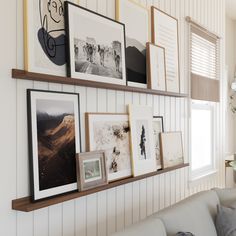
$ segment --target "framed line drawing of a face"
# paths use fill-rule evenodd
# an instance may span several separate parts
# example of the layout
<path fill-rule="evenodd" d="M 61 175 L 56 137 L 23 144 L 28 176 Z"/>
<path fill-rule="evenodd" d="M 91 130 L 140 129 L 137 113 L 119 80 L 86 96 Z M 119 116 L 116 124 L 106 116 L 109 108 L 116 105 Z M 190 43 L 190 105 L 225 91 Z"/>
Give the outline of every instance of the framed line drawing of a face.
<path fill-rule="evenodd" d="M 66 38 L 65 34 L 64 13 L 64 0 L 25 0 L 24 3 L 25 12 L 24 17 L 25 32 L 24 36 L 25 44 L 25 69 L 28 71 L 40 73 L 50 74 L 64 76 L 66 75 L 66 61 L 65 48 Z"/>

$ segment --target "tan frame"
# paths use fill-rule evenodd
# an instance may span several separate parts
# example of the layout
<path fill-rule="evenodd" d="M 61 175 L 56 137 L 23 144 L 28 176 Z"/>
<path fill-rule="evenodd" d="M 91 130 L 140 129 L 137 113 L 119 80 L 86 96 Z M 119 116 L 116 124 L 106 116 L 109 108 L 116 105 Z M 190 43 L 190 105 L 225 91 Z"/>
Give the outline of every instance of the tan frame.
<path fill-rule="evenodd" d="M 179 94 L 180 92 L 180 67 L 179 60 L 180 62 L 179 57 L 180 59 L 179 50 L 179 32 L 178 19 L 172 16 L 156 7 L 152 6 L 151 7 L 151 41 L 154 45 L 156 40 L 155 37 L 155 28 L 154 15 L 154 11 L 156 10 L 169 17 L 173 19 L 177 22 L 177 45 L 178 49 L 177 47 L 178 53 L 178 88 L 179 86 L 178 91 Z M 168 90 L 168 86 L 166 86 L 166 90 L 169 92 L 173 92 Z"/>
<path fill-rule="evenodd" d="M 161 46 L 148 42 L 146 45 L 146 55 L 147 65 L 146 63 L 147 68 L 147 72 L 148 80 L 147 78 L 148 84 L 148 88 L 151 89 L 156 89 L 154 88 L 153 87 L 153 83 L 151 73 L 151 64 L 150 49 L 150 45 L 163 49 L 164 53 L 164 65 L 165 81 L 165 90 L 161 90 L 164 91 L 166 91 L 167 86 L 166 81 L 166 63 L 165 48 Z"/>
<path fill-rule="evenodd" d="M 182 132 L 180 131 L 176 131 L 174 132 L 168 132 L 160 133 L 160 148 L 161 160 L 163 169 L 164 169 L 176 166 L 183 164 L 184 164 L 184 160 L 183 145 L 183 141 Z M 166 162 L 164 154 L 163 145 L 163 135 L 167 135 L 165 134 L 179 134 L 181 137 L 180 144 L 181 142 L 181 150 L 182 158 L 182 162 L 177 164 L 172 165 L 168 165 Z M 172 148 L 167 149 L 170 150 L 172 150 Z"/>
<path fill-rule="evenodd" d="M 78 187 L 79 191 L 82 191 L 90 189 L 108 184 L 107 176 L 106 161 L 105 152 L 103 151 L 96 151 L 92 152 L 80 153 L 76 155 L 76 163 L 77 179 Z M 85 180 L 84 175 L 85 177 L 84 166 L 84 161 L 89 160 L 97 159 L 98 157 L 100 161 L 100 168 L 101 166 L 100 172 L 101 170 L 100 174 L 101 178 L 100 179 L 92 180 L 86 183 Z"/>

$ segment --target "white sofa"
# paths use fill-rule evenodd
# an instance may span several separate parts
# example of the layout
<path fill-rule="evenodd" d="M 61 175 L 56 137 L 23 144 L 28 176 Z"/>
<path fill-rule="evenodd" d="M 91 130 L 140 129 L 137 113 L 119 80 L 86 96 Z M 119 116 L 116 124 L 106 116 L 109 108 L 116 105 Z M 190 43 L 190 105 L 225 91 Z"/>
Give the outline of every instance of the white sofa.
<path fill-rule="evenodd" d="M 153 236 L 151 235 L 160 236 L 173 236 L 180 232 L 190 232 L 197 236 L 217 236 L 215 224 L 215 220 L 217 212 L 217 205 L 221 204 L 227 206 L 228 206 L 234 201 L 236 201 L 236 189 L 212 189 L 214 190 L 205 191 L 195 194 L 178 203 L 159 212 L 149 217 L 145 220 L 126 229 L 124 231 L 113 234 L 113 236 Z"/>

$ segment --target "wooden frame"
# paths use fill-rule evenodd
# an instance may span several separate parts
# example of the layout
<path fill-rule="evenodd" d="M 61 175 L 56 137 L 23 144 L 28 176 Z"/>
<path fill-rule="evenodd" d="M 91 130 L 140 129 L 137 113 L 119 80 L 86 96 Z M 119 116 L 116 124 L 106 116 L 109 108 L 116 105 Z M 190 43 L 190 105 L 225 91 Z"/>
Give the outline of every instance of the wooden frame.
<path fill-rule="evenodd" d="M 109 182 L 124 178 L 130 177 L 132 173 L 131 170 L 131 164 L 130 141 L 130 136 L 129 119 L 128 114 L 118 113 L 85 113 L 86 133 L 86 147 L 87 151 L 105 150 L 106 156 L 106 161 L 108 172 L 108 180 Z"/>
<path fill-rule="evenodd" d="M 150 10 L 146 7 L 138 3 L 133 0 L 116 0 L 116 20 L 121 22 L 125 24 L 126 28 L 126 56 L 127 78 L 127 85 L 132 86 L 138 87 L 147 88 L 146 62 L 146 42 L 150 41 L 151 37 L 150 36 Z"/>
<path fill-rule="evenodd" d="M 125 40 L 125 25 L 107 17 L 70 2 L 66 0 L 65 5 L 65 12 L 66 34 L 68 39 L 67 48 L 67 72 L 68 76 L 90 81 L 103 82 L 115 84 L 126 85 L 126 71 Z M 95 26 L 97 30 L 93 30 Z"/>
<path fill-rule="evenodd" d="M 170 132 L 160 133 L 161 156 L 161 157 L 163 165 L 163 169 L 172 167 L 184 164 L 183 144 L 182 137 L 182 132 L 178 131 L 180 132 Z M 175 145 L 175 146 L 172 145 L 176 144 Z"/>
<path fill-rule="evenodd" d="M 156 170 L 161 169 L 163 168 L 163 164 L 161 156 L 161 152 L 160 149 L 161 151 L 160 138 L 160 133 L 163 132 L 164 132 L 164 127 L 163 116 L 153 116 L 153 122 L 154 138 L 154 143 L 156 158 L 157 168 L 158 169 Z M 155 129 L 155 125 L 154 123 L 158 121 L 161 122 L 161 130 L 156 131 Z"/>
<path fill-rule="evenodd" d="M 28 133 L 31 179 L 31 186 L 32 200 L 34 201 L 75 190 L 77 189 L 76 179 L 75 156 L 81 149 L 79 101 L 79 94 L 62 92 L 56 92 L 40 90 L 27 89 Z M 68 137 L 65 140 L 64 136 Z"/>
<path fill-rule="evenodd" d="M 167 87 L 167 91 L 179 93 L 180 91 L 180 77 L 179 54 L 179 40 L 178 23 L 178 19 L 177 19 L 163 11 L 153 6 L 151 8 L 152 34 L 152 43 L 162 46 L 165 48 L 166 56 L 166 73 Z M 164 24 L 165 30 L 165 31 L 169 31 L 164 33 L 157 29 L 158 25 L 161 21 L 160 17 L 164 18 L 166 19 L 161 19 L 166 23 L 163 23 L 162 28 Z M 169 49 L 169 44 L 173 45 L 174 44 L 174 52 Z M 163 38 L 166 37 L 166 40 L 162 41 L 158 38 L 161 35 Z M 159 19 L 155 19 L 155 12 L 159 14 Z M 174 61 L 170 62 L 169 62 L 168 58 L 170 58 Z M 174 43 L 170 41 L 174 39 Z M 168 29 L 171 28 L 172 26 L 172 29 Z M 169 28 L 166 27 L 168 26 Z M 172 33 L 172 38 L 171 36 Z"/>
<path fill-rule="evenodd" d="M 94 188 L 100 186 L 105 185 L 108 183 L 107 176 L 106 161 L 105 152 L 103 151 L 93 151 L 95 152 L 80 153 L 76 155 L 77 178 L 78 188 L 81 192 L 82 191 Z M 91 162 L 94 160 L 95 163 L 96 161 L 96 165 L 92 166 L 91 167 Z M 99 173 L 94 173 L 96 168 Z M 85 170 L 86 166 L 87 164 L 87 169 L 91 168 L 89 169 L 91 170 Z"/>
<path fill-rule="evenodd" d="M 162 91 L 166 91 L 166 63 L 165 52 L 165 48 L 151 43 L 147 43 L 146 46 L 147 50 L 146 54 L 147 66 L 148 84 L 148 88 Z M 153 47 L 153 51 L 155 47 L 157 51 L 155 52 L 159 55 L 154 56 L 151 51 L 151 47 Z M 156 72 L 154 69 L 152 65 L 152 62 L 155 58 L 154 64 L 157 65 Z M 163 65 L 162 66 L 159 64 L 163 63 Z M 162 59 L 159 59 L 159 57 L 162 57 Z"/>

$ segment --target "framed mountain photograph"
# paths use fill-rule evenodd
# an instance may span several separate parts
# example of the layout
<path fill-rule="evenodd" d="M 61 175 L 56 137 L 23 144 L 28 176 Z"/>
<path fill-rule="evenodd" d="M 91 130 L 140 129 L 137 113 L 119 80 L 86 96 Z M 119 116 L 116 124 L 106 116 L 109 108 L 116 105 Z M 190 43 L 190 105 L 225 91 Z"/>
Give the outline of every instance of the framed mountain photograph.
<path fill-rule="evenodd" d="M 128 85 L 133 86 L 147 88 L 146 63 L 146 42 L 150 41 L 149 32 L 150 32 L 149 27 L 150 17 L 149 10 L 140 4 L 132 0 L 116 0 L 116 20 L 117 20 L 125 24 L 126 30 L 126 55 L 127 77 Z"/>
<path fill-rule="evenodd" d="M 68 64 L 67 71 L 69 76 L 83 80 L 100 82 L 124 85 L 126 85 L 126 69 L 125 46 L 125 25 L 92 11 L 74 4 L 66 1 L 65 4 L 65 8 L 66 32 L 68 40 L 67 48 Z"/>
<path fill-rule="evenodd" d="M 79 153 L 81 149 L 80 138 L 79 104 L 79 94 L 56 92 L 37 90 L 33 90 L 27 89 L 28 122 L 29 154 L 30 159 L 31 181 L 31 189 L 33 201 L 72 191 L 77 189 L 76 176 L 76 153 Z"/>

